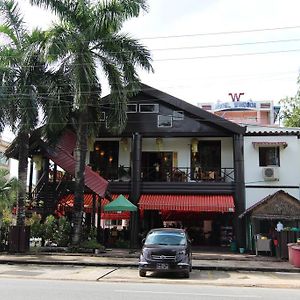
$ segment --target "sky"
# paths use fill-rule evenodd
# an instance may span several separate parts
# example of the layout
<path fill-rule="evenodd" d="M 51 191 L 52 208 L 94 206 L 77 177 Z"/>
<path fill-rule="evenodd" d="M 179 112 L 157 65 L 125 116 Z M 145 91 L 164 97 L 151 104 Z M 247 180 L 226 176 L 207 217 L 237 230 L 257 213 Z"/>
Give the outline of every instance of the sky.
<path fill-rule="evenodd" d="M 140 39 L 142 43 L 151 50 L 155 73 L 139 72 L 142 82 L 195 105 L 201 103 L 223 101 L 231 101 L 228 93 L 244 93 L 241 100 L 251 100 L 255 101 L 272 100 L 276 103 L 281 99 L 287 96 L 294 96 L 298 88 L 297 81 L 300 68 L 300 0 L 295 0 L 148 0 L 149 11 L 141 13 L 140 17 L 131 20 L 125 23 L 122 31 L 129 33 L 132 37 Z M 29 5 L 29 0 L 19 0 L 19 4 L 24 14 L 26 23 L 31 27 L 40 27 L 44 29 L 51 25 L 53 18 L 50 13 Z"/>

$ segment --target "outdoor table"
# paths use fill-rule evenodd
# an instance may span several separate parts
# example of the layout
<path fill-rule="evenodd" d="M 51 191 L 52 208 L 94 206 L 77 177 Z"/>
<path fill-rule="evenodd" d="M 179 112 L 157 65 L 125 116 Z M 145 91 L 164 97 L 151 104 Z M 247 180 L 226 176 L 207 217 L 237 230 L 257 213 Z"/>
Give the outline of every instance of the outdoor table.
<path fill-rule="evenodd" d="M 272 240 L 270 239 L 257 239 L 256 242 L 256 254 L 257 256 L 259 251 L 263 251 L 272 253 L 272 249 L 271 244 Z"/>

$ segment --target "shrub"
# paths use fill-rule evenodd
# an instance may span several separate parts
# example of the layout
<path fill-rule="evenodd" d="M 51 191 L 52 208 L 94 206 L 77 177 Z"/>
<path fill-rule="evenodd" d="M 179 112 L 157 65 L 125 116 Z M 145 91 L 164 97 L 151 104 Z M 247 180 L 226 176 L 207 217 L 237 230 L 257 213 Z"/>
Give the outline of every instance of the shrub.
<path fill-rule="evenodd" d="M 65 247 L 66 245 L 67 247 L 70 242 L 71 234 L 71 225 L 67 218 L 66 217 L 62 217 L 57 220 L 57 226 L 56 230 L 53 235 L 53 239 L 57 244 L 59 246 Z"/>
<path fill-rule="evenodd" d="M 81 243 L 80 246 L 81 248 L 88 249 L 101 249 L 104 247 L 95 239 L 89 239 L 91 240 L 86 240 Z"/>

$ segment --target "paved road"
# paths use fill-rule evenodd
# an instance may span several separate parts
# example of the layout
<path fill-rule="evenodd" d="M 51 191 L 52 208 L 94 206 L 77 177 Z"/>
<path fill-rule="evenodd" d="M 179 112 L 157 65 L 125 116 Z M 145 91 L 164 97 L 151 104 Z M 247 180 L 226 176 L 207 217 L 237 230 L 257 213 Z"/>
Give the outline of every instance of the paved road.
<path fill-rule="evenodd" d="M 189 279 L 185 279 L 175 275 L 168 275 L 150 274 L 145 278 L 139 278 L 137 268 L 111 268 L 107 267 L 77 266 L 53 265 L 48 266 L 42 265 L 6 265 L 4 264 L 0 266 L 0 279 L 1 285 L 4 279 L 16 279 L 55 280 L 83 281 L 94 282 L 113 282 L 150 283 L 154 284 L 159 283 L 173 284 L 196 285 L 232 286 L 241 287 L 260 287 L 283 288 L 289 288 L 300 289 L 300 273 L 256 272 L 251 272 L 241 271 L 237 272 L 225 271 L 213 271 L 193 270 Z"/>
<path fill-rule="evenodd" d="M 217 299 L 243 299 L 248 300 L 265 299 L 280 300 L 285 299 L 294 300 L 299 299 L 299 290 L 287 289 L 258 288 L 236 287 L 225 287 L 190 285 L 163 283 L 159 284 L 123 283 L 96 282 L 44 280 L 17 279 L 5 278 L 0 278 L 1 299 L 27 300 L 83 300 L 97 299 L 114 300 L 141 300 L 151 300 L 155 297 L 156 300 L 161 300 L 172 297 L 172 300 Z"/>

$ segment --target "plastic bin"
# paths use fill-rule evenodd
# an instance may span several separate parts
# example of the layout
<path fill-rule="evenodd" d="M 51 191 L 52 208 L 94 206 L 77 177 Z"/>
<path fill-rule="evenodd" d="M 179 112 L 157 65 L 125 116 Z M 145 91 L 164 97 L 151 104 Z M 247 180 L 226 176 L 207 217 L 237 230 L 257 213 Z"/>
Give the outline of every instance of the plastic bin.
<path fill-rule="evenodd" d="M 236 241 L 232 241 L 230 244 L 230 248 L 232 252 L 236 252 L 237 250 L 237 245 Z"/>
<path fill-rule="evenodd" d="M 293 251 L 292 246 L 296 246 L 298 244 L 294 243 L 289 243 L 287 244 L 288 248 L 288 255 L 289 263 L 293 265 L 294 264 L 293 261 Z"/>
<path fill-rule="evenodd" d="M 295 245 L 291 247 L 292 249 L 292 253 L 293 265 L 298 268 L 300 268 L 300 245 Z"/>

